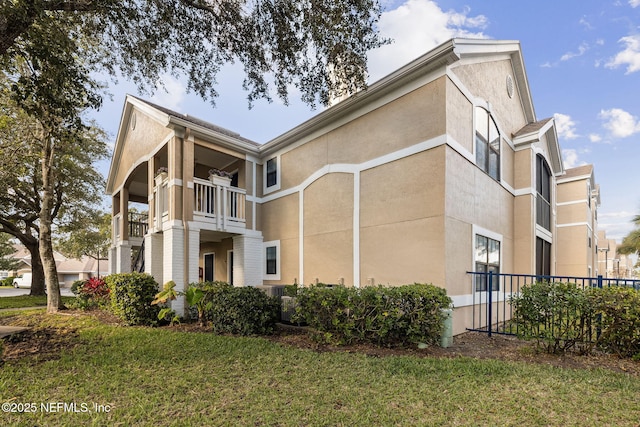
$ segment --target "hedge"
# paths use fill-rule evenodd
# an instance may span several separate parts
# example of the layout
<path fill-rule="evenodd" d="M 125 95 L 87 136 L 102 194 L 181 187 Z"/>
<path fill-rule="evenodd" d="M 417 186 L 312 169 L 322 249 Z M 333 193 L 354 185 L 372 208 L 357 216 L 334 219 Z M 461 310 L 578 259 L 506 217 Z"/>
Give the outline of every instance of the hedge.
<path fill-rule="evenodd" d="M 110 290 L 111 308 L 115 315 L 129 325 L 155 325 L 158 321 L 159 305 L 150 305 L 159 289 L 158 284 L 150 274 L 133 272 L 129 273 L 112 274 L 104 278 Z"/>
<path fill-rule="evenodd" d="M 537 282 L 522 288 L 519 294 L 511 298 L 510 302 L 514 308 L 513 322 L 520 338 L 536 341 L 537 347 L 549 353 L 564 353 L 570 350 L 577 350 L 582 353 L 589 353 L 595 348 L 624 357 L 640 358 L 640 291 L 631 288 L 617 287 L 583 289 L 572 283 Z"/>
<path fill-rule="evenodd" d="M 343 286 L 327 287 L 322 284 L 298 289 L 296 300 L 297 306 L 293 321 L 305 323 L 317 331 L 316 338 L 322 341 L 337 344 L 349 344 L 363 342 L 387 346 L 426 343 L 433 344 L 440 340 L 442 329 L 442 317 L 439 311 L 450 306 L 451 300 L 446 294 L 445 290 L 430 284 L 416 284 L 395 287 L 382 287 L 347 288 Z"/>

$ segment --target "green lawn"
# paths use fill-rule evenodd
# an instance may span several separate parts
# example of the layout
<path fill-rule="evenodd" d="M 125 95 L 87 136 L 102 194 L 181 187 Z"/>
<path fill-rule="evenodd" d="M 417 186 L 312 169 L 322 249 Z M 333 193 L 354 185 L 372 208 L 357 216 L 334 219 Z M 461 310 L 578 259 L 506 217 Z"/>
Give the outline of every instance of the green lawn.
<path fill-rule="evenodd" d="M 0 425 L 36 425 L 59 426 L 93 425 L 150 426 L 335 426 L 480 425 L 503 426 L 637 426 L 640 419 L 640 378 L 601 370 L 576 370 L 555 368 L 543 365 L 460 358 L 446 359 L 405 357 L 376 358 L 354 353 L 320 353 L 288 347 L 259 338 L 224 337 L 206 333 L 189 333 L 150 328 L 106 326 L 87 316 L 21 314 L 13 323 L 54 327 L 66 331 L 77 329 L 77 347 L 64 351 L 55 361 L 35 356 L 17 361 L 8 361 L 0 370 L 0 402 L 35 403 L 36 413 L 0 413 Z M 56 403 L 76 403 L 77 413 Z M 50 408 L 63 411 L 45 413 L 42 404 Z M 94 405 L 102 405 L 103 412 L 95 412 Z"/>
<path fill-rule="evenodd" d="M 22 296 L 0 297 L 0 309 L 17 308 L 44 306 L 47 306 L 47 301 L 46 296 L 38 296 L 20 295 Z M 63 296 L 62 298 L 63 302 L 68 302 L 73 301 L 76 297 L 67 297 Z"/>

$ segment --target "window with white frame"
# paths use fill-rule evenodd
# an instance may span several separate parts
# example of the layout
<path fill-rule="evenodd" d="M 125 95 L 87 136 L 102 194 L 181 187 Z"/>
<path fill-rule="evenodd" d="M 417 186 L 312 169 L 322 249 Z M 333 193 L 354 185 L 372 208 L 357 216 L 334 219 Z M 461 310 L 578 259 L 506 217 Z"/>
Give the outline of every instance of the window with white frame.
<path fill-rule="evenodd" d="M 500 181 L 500 135 L 497 127 L 490 113 L 485 109 L 481 107 L 475 107 L 475 114 L 476 164 L 489 175 L 494 179 Z"/>
<path fill-rule="evenodd" d="M 477 233 L 475 244 L 475 271 L 478 273 L 489 273 L 500 274 L 500 241 L 478 234 Z M 489 274 L 476 274 L 475 291 L 488 291 Z M 497 276 L 492 278 L 491 290 L 495 291 L 499 290 L 499 281 Z"/>
<path fill-rule="evenodd" d="M 551 231 L 551 171 L 544 157 L 538 154 L 536 158 L 536 193 L 537 191 L 536 206 L 537 211 L 536 216 L 537 224 L 541 226 L 547 230 Z"/>
<path fill-rule="evenodd" d="M 265 261 L 264 268 L 264 280 L 280 280 L 281 273 L 280 272 L 280 241 L 271 241 L 269 242 L 264 242 L 263 246 L 264 248 Z"/>
<path fill-rule="evenodd" d="M 280 189 L 280 162 L 278 157 L 274 157 L 266 161 L 264 168 L 264 187 L 266 192 Z"/>

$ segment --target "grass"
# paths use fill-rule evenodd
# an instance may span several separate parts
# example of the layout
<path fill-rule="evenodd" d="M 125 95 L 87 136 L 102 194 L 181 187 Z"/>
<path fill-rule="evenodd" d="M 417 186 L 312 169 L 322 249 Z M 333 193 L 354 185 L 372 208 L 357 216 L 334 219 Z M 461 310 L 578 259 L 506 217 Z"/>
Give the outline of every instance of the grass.
<path fill-rule="evenodd" d="M 0 297 L 0 309 L 4 309 L 23 308 L 28 307 L 47 306 L 47 296 L 41 296 L 19 295 L 21 296 Z M 62 296 L 62 301 L 65 303 L 75 300 L 75 297 Z"/>
<path fill-rule="evenodd" d="M 0 402 L 36 403 L 36 413 L 0 413 L 0 425 L 36 425 L 59 426 L 92 425 L 188 426 L 275 425 L 279 426 L 354 425 L 429 425 L 572 426 L 597 425 L 637 426 L 640 419 L 640 378 L 601 370 L 569 370 L 542 365 L 461 358 L 445 359 L 406 357 L 377 358 L 348 353 L 320 353 L 288 347 L 260 338 L 240 338 L 148 328 L 107 326 L 88 316 L 22 314 L 17 323 L 78 331 L 77 346 L 62 352 L 58 359 L 45 361 L 35 356 L 6 363 L 0 371 Z M 53 402 L 74 403 L 79 411 L 84 403 L 91 412 L 45 412 L 40 405 Z M 94 403 L 110 411 L 95 412 Z"/>

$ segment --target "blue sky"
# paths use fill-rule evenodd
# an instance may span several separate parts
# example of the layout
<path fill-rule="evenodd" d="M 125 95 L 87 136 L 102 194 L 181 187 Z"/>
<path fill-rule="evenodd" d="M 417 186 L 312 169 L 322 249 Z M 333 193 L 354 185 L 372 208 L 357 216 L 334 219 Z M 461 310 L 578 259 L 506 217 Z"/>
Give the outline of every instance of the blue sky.
<path fill-rule="evenodd" d="M 520 40 L 537 118 L 555 117 L 566 168 L 593 162 L 596 180 L 601 187 L 600 227 L 606 230 L 608 237 L 620 240 L 633 228 L 631 218 L 640 212 L 640 56 L 640 0 L 599 1 L 593 0 L 528 1 L 499 0 L 435 1 L 424 0 L 384 1 L 385 11 L 380 22 L 381 35 L 395 39 L 393 43 L 369 54 L 370 83 L 453 37 Z M 153 95 L 140 94 L 145 98 L 165 106 L 209 121 L 237 132 L 257 142 L 264 143 L 318 113 L 300 102 L 295 90 L 291 93 L 289 106 L 285 106 L 276 98 L 272 104 L 260 100 L 250 111 L 242 85 L 242 68 L 229 64 L 218 77 L 219 97 L 214 108 L 207 102 L 185 92 L 186 83 L 169 75 L 163 80 L 167 91 L 160 89 Z M 114 96 L 99 112 L 92 114 L 99 124 L 115 138 L 126 93 L 138 94 L 133 85 L 122 79 L 118 85 L 111 84 L 110 91 Z M 106 175 L 107 163 L 99 165 Z"/>

